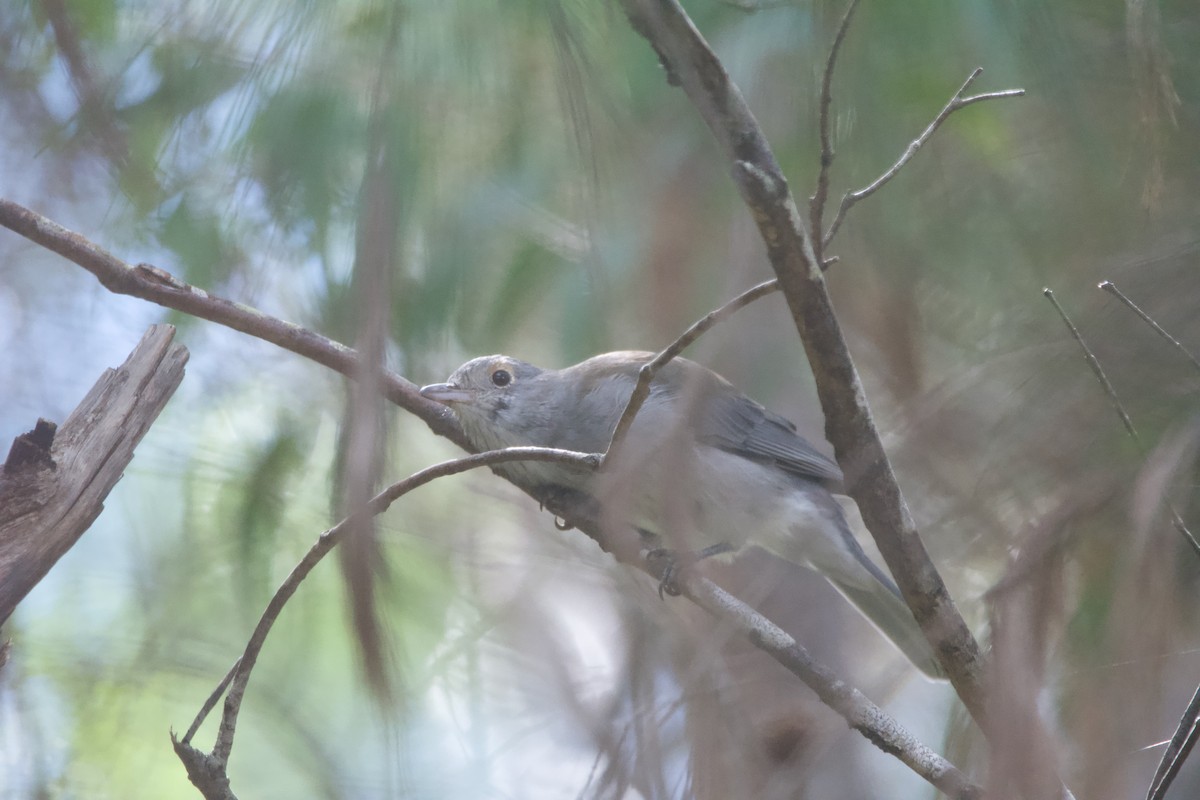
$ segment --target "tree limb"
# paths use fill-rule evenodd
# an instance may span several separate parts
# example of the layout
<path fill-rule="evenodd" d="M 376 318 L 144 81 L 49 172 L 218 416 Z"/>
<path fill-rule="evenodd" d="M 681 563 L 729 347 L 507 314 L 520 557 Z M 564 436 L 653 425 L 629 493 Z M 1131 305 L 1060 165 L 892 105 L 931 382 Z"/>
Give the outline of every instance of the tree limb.
<path fill-rule="evenodd" d="M 847 486 L 892 573 L 961 699 L 978 721 L 985 717 L 982 655 L 920 539 L 877 432 L 860 379 L 833 310 L 811 242 L 783 174 L 753 114 L 712 50 L 675 0 L 621 0 L 633 28 L 648 40 L 669 73 L 678 81 L 718 141 L 734 175 L 734 179 L 759 228 L 811 366 L 826 422 L 826 433 L 846 476 Z"/>

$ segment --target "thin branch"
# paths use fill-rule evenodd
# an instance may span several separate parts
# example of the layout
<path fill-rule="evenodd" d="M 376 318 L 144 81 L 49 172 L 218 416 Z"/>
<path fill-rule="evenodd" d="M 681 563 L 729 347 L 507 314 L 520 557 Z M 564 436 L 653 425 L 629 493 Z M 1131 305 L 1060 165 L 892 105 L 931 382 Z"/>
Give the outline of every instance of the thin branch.
<path fill-rule="evenodd" d="M 1145 447 L 1131 419 L 1119 399 L 1115 390 L 1097 359 L 1068 315 L 1049 288 L 1044 288 L 1043 293 L 1049 300 L 1080 347 L 1091 370 L 1101 385 L 1127 432 L 1144 456 Z M 1172 517 L 1173 526 L 1186 540 L 1196 554 L 1200 557 L 1200 544 L 1187 527 L 1181 516 L 1168 498 L 1163 501 Z"/>
<path fill-rule="evenodd" d="M 241 658 L 239 657 L 211 693 L 202 706 L 181 741 L 185 745 L 189 745 L 199 728 L 225 692 L 240 666 Z"/>
<path fill-rule="evenodd" d="M 31 210 L 11 201 L 0 199 L 0 224 L 73 262 L 93 274 L 101 284 L 114 293 L 136 297 L 193 316 L 211 321 L 271 343 L 316 362 L 352 379 L 361 373 L 358 354 L 351 348 L 300 326 L 271 316 L 251 307 L 216 296 L 183 281 L 163 270 L 146 264 L 132 265 L 118 258 L 84 237 Z M 385 371 L 380 377 L 383 393 L 390 401 L 420 418 L 436 433 L 449 439 L 468 451 L 472 449 L 452 414 L 445 406 L 421 397 L 417 386 L 393 372 Z"/>
<path fill-rule="evenodd" d="M 1157 768 L 1147 794 L 1147 800 L 1162 800 L 1200 736 L 1200 687 L 1198 687 L 1185 710 L 1175 732 L 1170 740 Z"/>
<path fill-rule="evenodd" d="M 828 197 L 829 179 L 829 172 L 835 157 L 830 130 L 830 108 L 832 100 L 832 79 L 837 58 L 851 22 L 860 0 L 851 0 L 838 28 L 823 72 L 819 105 L 820 167 L 815 191 L 810 200 L 810 231 L 819 232 L 823 230 L 823 216 Z M 813 247 L 818 261 L 824 261 L 824 238 L 814 236 Z"/>
<path fill-rule="evenodd" d="M 514 447 L 471 455 L 428 467 L 388 487 L 375 496 L 359 511 L 347 517 L 323 533 L 277 589 L 260 618 L 237 664 L 225 701 L 224 711 L 212 755 L 223 766 L 227 764 L 232 747 L 237 718 L 249 677 L 268 633 L 285 605 L 317 563 L 365 516 L 376 517 L 403 495 L 438 478 L 481 467 L 516 461 L 552 462 L 593 469 L 599 465 L 599 456 L 558 449 L 537 447 Z M 200 715 L 193 728 L 204 720 Z"/>
<path fill-rule="evenodd" d="M 1164 329 L 1152 318 L 1117 288 L 1113 282 L 1106 280 L 1098 284 L 1099 288 L 1115 296 L 1152 328 L 1155 332 L 1183 354 L 1197 370 L 1200 370 L 1200 361 L 1176 339 Z"/>
<path fill-rule="evenodd" d="M 983 72 L 982 67 L 977 67 L 917 139 L 911 142 L 901 156 L 891 167 L 872 183 L 856 191 L 848 192 L 843 198 L 828 231 L 823 237 L 823 244 L 827 247 L 839 229 L 849 209 L 860 201 L 873 194 L 895 177 L 952 113 L 975 103 L 990 100 L 1022 96 L 1026 93 L 1024 89 L 1015 89 L 984 93 L 967 97 L 962 96 Z M 814 237 L 818 233 L 814 229 Z"/>
<path fill-rule="evenodd" d="M 693 571 L 685 571 L 678 582 L 683 594 L 717 618 L 730 625 L 807 684 L 825 704 L 842 716 L 849 725 L 882 750 L 891 754 L 950 798 L 965 800 L 982 797 L 983 792 L 950 762 L 926 746 L 858 690 L 839 678 L 833 671 L 813 659 L 795 639 L 743 602 Z"/>
<path fill-rule="evenodd" d="M 754 286 L 699 319 L 672 343 L 640 368 L 637 382 L 615 428 L 604 456 L 604 462 L 610 460 L 616 452 L 649 394 L 650 385 L 660 369 L 680 354 L 708 330 L 738 310 L 760 298 L 778 291 L 780 287 L 777 278 Z"/>
<path fill-rule="evenodd" d="M 1141 447 L 1142 442 L 1130 417 L 1121 403 L 1112 385 L 1098 360 L 1085 341 L 1079 331 L 1056 298 L 1052 290 L 1048 287 L 1043 289 L 1043 293 L 1049 300 L 1060 316 L 1070 333 L 1082 350 L 1087 364 L 1101 385 L 1128 434 Z"/>

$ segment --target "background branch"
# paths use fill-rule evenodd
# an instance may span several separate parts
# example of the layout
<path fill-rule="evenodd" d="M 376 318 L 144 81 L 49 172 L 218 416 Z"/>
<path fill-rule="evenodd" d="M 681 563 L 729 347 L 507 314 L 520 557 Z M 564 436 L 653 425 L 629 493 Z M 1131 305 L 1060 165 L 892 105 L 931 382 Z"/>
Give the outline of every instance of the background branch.
<path fill-rule="evenodd" d="M 1082 350 L 1087 363 L 1106 395 L 1130 437 L 1145 457 L 1145 448 L 1131 418 L 1125 409 L 1099 361 L 1086 343 L 1081 334 L 1055 296 L 1051 289 L 1045 288 L 1043 293 L 1054 307 L 1073 338 Z M 1171 500 L 1164 497 L 1164 502 L 1172 519 L 1173 525 L 1191 547 L 1194 553 L 1200 556 L 1200 544 L 1189 529 Z"/>
<path fill-rule="evenodd" d="M 982 67 L 977 67 L 922 133 L 910 143 L 898 160 L 872 183 L 856 191 L 848 192 L 843 198 L 828 231 L 823 238 L 823 246 L 828 246 L 844 221 L 846 214 L 855 204 L 876 192 L 893 179 L 900 171 L 917 153 L 952 113 L 975 103 L 988 100 L 1022 96 L 1026 93 L 1023 89 L 1004 90 L 963 97 L 966 92 L 983 71 Z M 814 237 L 819 232 L 819 228 L 814 228 Z"/>
<path fill-rule="evenodd" d="M 1107 280 L 1098 283 L 1098 288 L 1116 297 L 1127 307 L 1131 310 L 1156 333 L 1184 356 L 1196 369 L 1200 372 L 1200 360 L 1189 351 L 1182 343 L 1163 328 L 1148 314 L 1130 299 L 1111 281 Z"/>
<path fill-rule="evenodd" d="M 825 666 L 817 662 L 791 636 L 740 600 L 691 570 L 686 570 L 677 582 L 682 594 L 723 622 L 728 623 L 758 647 L 764 650 L 816 692 L 823 702 L 843 717 L 847 724 L 885 752 L 892 754 L 916 773 L 951 798 L 980 798 L 983 793 L 980 787 L 972 783 L 954 765 L 922 743 L 879 707 Z"/>
<path fill-rule="evenodd" d="M 858 4 L 859 0 L 851 0 L 837 29 L 822 75 L 818 120 L 820 147 L 820 166 L 815 190 L 810 200 L 810 230 L 817 232 L 823 231 L 823 216 L 828 197 L 829 173 L 835 156 L 830 127 L 830 109 L 832 101 L 832 80 L 837 58 Z M 817 236 L 812 239 L 817 263 L 824 263 L 825 238 Z"/>

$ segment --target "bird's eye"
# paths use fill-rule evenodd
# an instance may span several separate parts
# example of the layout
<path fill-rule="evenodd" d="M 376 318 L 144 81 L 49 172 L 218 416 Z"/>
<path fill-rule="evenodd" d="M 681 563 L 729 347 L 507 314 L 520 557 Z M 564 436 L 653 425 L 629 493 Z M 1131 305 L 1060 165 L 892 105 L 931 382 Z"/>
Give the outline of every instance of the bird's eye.
<path fill-rule="evenodd" d="M 512 382 L 512 376 L 510 372 L 504 369 L 498 369 L 491 373 L 491 382 L 498 387 L 504 387 L 508 385 Z"/>

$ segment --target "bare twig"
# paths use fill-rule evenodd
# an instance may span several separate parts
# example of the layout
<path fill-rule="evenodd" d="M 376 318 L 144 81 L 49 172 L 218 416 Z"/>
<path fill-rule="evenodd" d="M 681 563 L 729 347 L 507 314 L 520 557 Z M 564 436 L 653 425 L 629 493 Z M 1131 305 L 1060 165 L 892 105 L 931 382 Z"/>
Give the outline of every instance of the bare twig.
<path fill-rule="evenodd" d="M 672 343 L 640 368 L 637 382 L 615 428 L 604 456 L 605 463 L 613 457 L 649 394 L 650 385 L 660 369 L 680 354 L 708 330 L 738 310 L 760 298 L 780 290 L 777 278 L 756 285 L 700 318 Z"/>
<path fill-rule="evenodd" d="M 1049 300 L 1060 316 L 1070 333 L 1082 350 L 1089 367 L 1101 385 L 1119 417 L 1128 434 L 1141 446 L 1141 441 L 1131 419 L 1118 398 L 1115 390 L 1099 362 L 1083 338 L 1079 331 L 1056 298 L 1052 290 L 1048 287 L 1043 289 L 1043 293 Z"/>
<path fill-rule="evenodd" d="M 222 298 L 190 285 L 161 269 L 145 264 L 135 266 L 123 261 L 84 237 L 31 210 L 11 201 L 0 199 L 0 224 L 75 263 L 91 273 L 111 292 L 135 297 L 203 319 L 209 320 L 274 344 L 316 362 L 352 379 L 361 373 L 358 355 L 353 349 L 298 325 L 271 316 L 251 307 Z M 390 401 L 420 418 L 436 433 L 449 439 L 468 451 L 472 449 L 453 416 L 445 406 L 421 397 L 417 385 L 386 369 L 380 377 L 383 393 Z"/>
<path fill-rule="evenodd" d="M 208 715 L 222 697 L 241 664 L 240 656 L 234 663 L 223 678 L 214 689 L 201 707 L 188 730 L 180 741 L 185 745 L 189 744 Z"/>
<path fill-rule="evenodd" d="M 1200 736 L 1200 687 L 1198 687 L 1185 710 L 1175 732 L 1167 745 L 1156 771 L 1147 794 L 1147 800 L 1162 800 Z"/>
<path fill-rule="evenodd" d="M 1086 343 L 1079 331 L 1049 288 L 1044 288 L 1043 293 L 1053 305 L 1071 334 L 1082 350 L 1090 368 L 1102 387 L 1128 434 L 1145 456 L 1145 447 L 1131 419 L 1119 399 L 1115 390 L 1098 360 Z M 1169 499 L 1165 499 L 1165 504 L 1171 514 L 1174 527 L 1185 539 L 1196 554 L 1200 556 L 1200 544 L 1187 527 L 1181 516 Z"/>
<path fill-rule="evenodd" d="M 1133 311 L 1159 335 L 1184 355 L 1196 369 L 1200 371 L 1200 360 L 1195 356 L 1145 312 L 1116 287 L 1113 282 L 1106 280 L 1098 284 L 1099 288 L 1115 296 L 1124 304 Z"/>
<path fill-rule="evenodd" d="M 823 230 L 823 215 L 828 196 L 829 180 L 829 172 L 835 157 L 830 130 L 830 108 L 832 100 L 832 81 L 836 60 L 859 2 L 859 0 L 851 0 L 838 28 L 828 56 L 822 77 L 818 124 L 821 150 L 820 155 L 820 166 L 815 190 L 810 200 L 810 230 L 817 233 Z M 813 235 L 813 248 L 818 261 L 824 262 L 824 237 Z"/>
<path fill-rule="evenodd" d="M 547 461 L 594 469 L 599 463 L 600 456 L 550 448 L 532 447 L 515 447 L 472 455 L 428 467 L 388 487 L 374 497 L 363 507 L 323 533 L 277 589 L 260 618 L 233 672 L 225 702 L 221 724 L 212 754 L 222 766 L 227 764 L 232 747 L 238 713 L 250 675 L 266 637 L 282 609 L 317 563 L 365 516 L 378 516 L 403 495 L 438 478 L 481 467 L 516 461 Z M 205 717 L 201 714 L 190 730 L 196 729 Z"/>
<path fill-rule="evenodd" d="M 929 125 L 915 140 L 911 142 L 898 160 L 885 172 L 872 183 L 856 191 L 848 192 L 843 198 L 828 231 L 823 238 L 823 246 L 828 246 L 843 222 L 846 214 L 855 204 L 873 194 L 895 177 L 952 113 L 975 103 L 990 100 L 1021 96 L 1025 94 L 1025 89 L 1013 89 L 984 93 L 967 97 L 963 96 L 983 71 L 982 67 L 977 67 Z M 814 230 L 813 236 L 818 236 L 819 232 Z"/>

